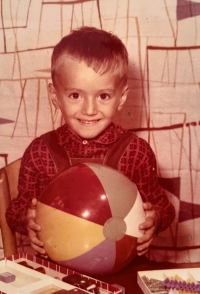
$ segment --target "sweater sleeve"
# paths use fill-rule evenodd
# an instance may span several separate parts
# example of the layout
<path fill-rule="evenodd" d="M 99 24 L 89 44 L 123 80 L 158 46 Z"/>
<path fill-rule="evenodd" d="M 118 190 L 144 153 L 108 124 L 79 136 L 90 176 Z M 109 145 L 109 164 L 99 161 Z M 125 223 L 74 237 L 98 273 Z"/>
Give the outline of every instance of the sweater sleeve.
<path fill-rule="evenodd" d="M 26 218 L 27 210 L 32 199 L 34 198 L 38 198 L 42 191 L 44 189 L 54 176 L 55 174 L 54 166 L 46 146 L 43 141 L 39 137 L 32 142 L 26 150 L 23 156 L 22 160 L 19 174 L 18 191 L 18 195 L 11 203 L 7 210 L 6 215 L 7 222 L 11 229 L 22 234 L 27 234 L 26 227 Z"/>
<path fill-rule="evenodd" d="M 125 157 L 129 158 L 128 164 L 127 175 L 137 186 L 142 198 L 143 202 L 150 202 L 157 211 L 159 212 L 161 220 L 161 224 L 158 231 L 163 231 L 171 224 L 174 219 L 175 215 L 175 210 L 173 206 L 168 199 L 167 195 L 163 189 L 160 185 L 157 178 L 157 164 L 156 159 L 154 153 L 148 143 L 144 140 L 136 136 L 133 140 L 129 146 L 126 151 Z"/>

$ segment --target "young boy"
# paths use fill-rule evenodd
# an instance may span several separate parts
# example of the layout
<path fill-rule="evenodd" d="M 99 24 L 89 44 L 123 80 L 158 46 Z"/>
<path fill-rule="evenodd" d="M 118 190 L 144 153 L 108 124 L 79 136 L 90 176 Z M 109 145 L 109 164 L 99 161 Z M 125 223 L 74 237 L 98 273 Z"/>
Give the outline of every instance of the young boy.
<path fill-rule="evenodd" d="M 52 73 L 52 82 L 49 86 L 50 95 L 54 106 L 61 110 L 65 124 L 56 130 L 58 143 L 64 150 L 69 158 L 78 160 L 97 159 L 103 161 L 111 147 L 117 143 L 121 135 L 127 132 L 112 122 L 114 116 L 123 106 L 126 100 L 128 92 L 127 79 L 128 56 L 126 48 L 121 41 L 114 35 L 99 29 L 87 27 L 82 27 L 62 39 L 55 47 L 53 52 L 51 69 Z M 134 135 L 120 159 L 117 169 L 136 184 L 143 200 L 146 219 L 139 227 L 144 230 L 144 235 L 138 239 L 138 256 L 146 253 L 155 234 L 167 228 L 173 220 L 175 214 L 173 206 L 169 202 L 164 192 L 158 183 L 156 173 L 156 162 L 155 157 L 149 145 L 142 139 Z M 40 254 L 45 254 L 42 242 L 38 239 L 37 234 L 41 227 L 35 223 L 37 199 L 43 190 L 57 174 L 57 169 L 49 149 L 43 137 L 35 139 L 26 150 L 22 160 L 19 179 L 19 196 L 13 200 L 6 214 L 8 224 L 14 230 L 22 234 L 28 234 L 33 248 Z"/>

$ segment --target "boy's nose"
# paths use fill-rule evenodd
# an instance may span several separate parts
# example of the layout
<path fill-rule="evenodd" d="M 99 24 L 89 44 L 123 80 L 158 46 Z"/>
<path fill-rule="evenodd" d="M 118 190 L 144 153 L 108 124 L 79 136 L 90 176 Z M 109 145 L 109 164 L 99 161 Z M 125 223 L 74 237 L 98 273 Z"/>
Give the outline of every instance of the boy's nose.
<path fill-rule="evenodd" d="M 85 99 L 83 104 L 82 113 L 86 115 L 93 115 L 97 114 L 98 110 L 97 111 L 97 106 L 96 101 L 92 98 L 90 99 Z"/>

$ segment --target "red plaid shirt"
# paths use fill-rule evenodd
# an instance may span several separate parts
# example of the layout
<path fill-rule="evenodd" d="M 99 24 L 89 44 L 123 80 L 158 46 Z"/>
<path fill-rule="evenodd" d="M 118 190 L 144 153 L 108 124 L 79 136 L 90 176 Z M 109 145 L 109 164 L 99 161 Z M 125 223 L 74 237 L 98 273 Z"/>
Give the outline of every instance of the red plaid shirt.
<path fill-rule="evenodd" d="M 21 164 L 18 187 L 19 193 L 17 198 L 13 200 L 6 214 L 8 224 L 13 230 L 23 234 L 27 234 L 26 230 L 23 226 L 23 220 L 25 219 L 28 206 L 32 198 L 37 198 L 56 175 L 55 167 L 48 149 L 43 139 L 39 137 L 34 140 L 25 151 Z M 127 148 L 119 164 L 119 171 L 125 175 L 136 184 L 144 202 L 148 202 L 152 203 L 155 209 L 160 213 L 161 219 L 161 225 L 160 230 L 164 230 L 170 225 L 173 220 L 175 215 L 174 208 L 167 198 L 165 193 L 158 183 L 156 173 L 157 173 L 156 160 L 152 150 L 145 140 L 135 136 Z M 114 125 L 116 124 L 111 124 L 104 133 L 93 139 L 85 140 L 74 133 L 65 125 L 57 129 L 59 144 L 63 146 L 68 154 L 71 158 L 104 158 L 109 147 L 113 145 L 118 139 L 119 134 L 123 129 L 119 126 Z"/>

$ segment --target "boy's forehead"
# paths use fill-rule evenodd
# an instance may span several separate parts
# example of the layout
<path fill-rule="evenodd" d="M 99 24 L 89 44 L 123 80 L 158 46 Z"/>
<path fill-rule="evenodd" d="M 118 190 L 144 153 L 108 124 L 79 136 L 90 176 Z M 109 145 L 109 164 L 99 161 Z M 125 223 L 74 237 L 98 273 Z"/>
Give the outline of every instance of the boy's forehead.
<path fill-rule="evenodd" d="M 77 65 L 81 63 L 85 65 L 86 67 L 90 68 L 101 75 L 102 74 L 100 68 L 97 70 L 95 67 L 95 62 L 92 62 L 92 60 L 89 64 L 86 60 L 80 58 L 69 55 L 65 53 L 64 53 L 57 59 L 56 66 L 57 70 L 60 66 L 61 65 L 66 67 L 71 66 L 75 64 L 77 64 Z M 102 69 L 105 65 L 105 64 L 103 61 L 101 64 Z"/>
<path fill-rule="evenodd" d="M 97 71 L 93 68 L 92 64 L 88 65 L 86 61 L 75 58 L 66 54 L 62 54 L 59 60 L 55 69 L 54 76 L 54 82 L 57 84 L 61 82 L 65 84 L 66 83 L 70 83 L 76 84 L 84 79 L 88 83 L 90 83 L 90 77 L 91 81 L 95 81 L 97 87 L 99 82 L 106 87 L 106 84 L 112 86 L 116 90 L 122 86 L 126 85 L 126 81 L 125 75 L 121 76 L 119 72 L 115 72 L 110 68 L 105 71 Z"/>
<path fill-rule="evenodd" d="M 110 72 L 110 74 L 114 76 L 118 75 L 118 76 L 126 74 L 122 68 L 120 64 L 118 64 L 113 60 L 92 60 L 94 59 L 87 60 L 83 58 L 70 55 L 64 52 L 57 58 L 57 59 L 52 69 L 54 70 L 58 70 L 59 66 L 64 64 L 66 67 L 71 65 L 71 60 L 73 63 L 77 63 L 79 64 L 80 62 L 86 65 L 86 67 L 93 69 L 94 71 L 100 75 L 102 75 L 105 73 Z"/>
<path fill-rule="evenodd" d="M 70 56 L 66 54 L 62 54 L 57 62 L 57 64 L 55 68 L 56 69 L 56 73 L 60 75 L 66 71 L 71 71 L 71 70 L 79 72 L 81 71 L 84 72 L 84 70 L 88 72 L 88 69 L 90 72 L 90 70 L 94 72 L 96 74 L 100 76 L 98 77 L 104 76 L 106 75 L 114 78 L 115 79 L 120 74 L 116 74 L 113 70 L 109 69 L 105 70 L 106 63 L 105 66 L 104 66 L 103 62 L 100 69 L 96 70 L 95 65 L 96 64 L 90 63 L 92 64 L 88 65 L 86 60 L 81 60 L 72 56 Z"/>

